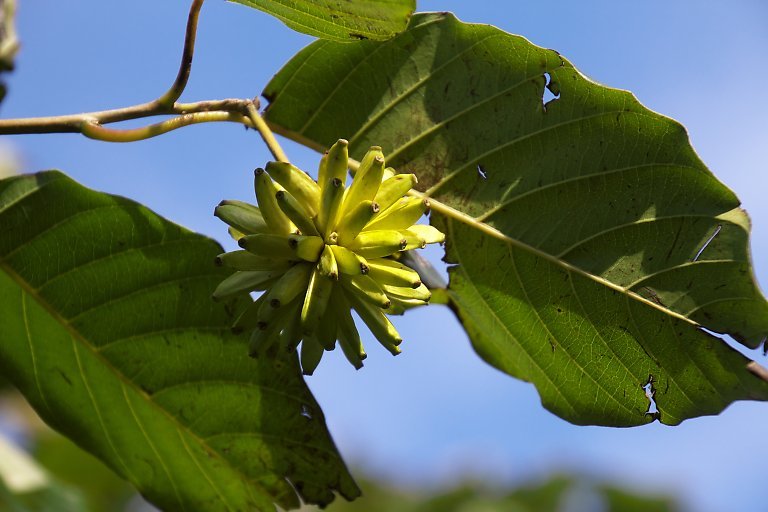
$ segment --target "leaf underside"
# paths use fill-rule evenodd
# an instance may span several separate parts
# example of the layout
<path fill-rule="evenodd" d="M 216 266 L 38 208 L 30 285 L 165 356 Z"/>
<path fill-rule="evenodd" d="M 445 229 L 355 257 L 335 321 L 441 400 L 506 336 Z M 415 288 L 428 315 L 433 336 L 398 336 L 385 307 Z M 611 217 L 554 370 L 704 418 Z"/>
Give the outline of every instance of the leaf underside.
<path fill-rule="evenodd" d="M 405 30 L 409 20 L 415 9 L 415 0 L 358 0 L 342 2 L 335 0 L 231 0 L 237 3 L 252 7 L 272 15 L 284 22 L 289 28 L 312 36 L 336 41 L 375 40 L 386 40 Z"/>
<path fill-rule="evenodd" d="M 753 279 L 748 247 L 749 223 L 734 194 L 716 179 L 695 154 L 683 126 L 642 106 L 630 93 L 601 86 L 585 78 L 561 55 L 490 26 L 463 24 L 449 14 L 415 14 L 408 31 L 385 43 L 338 44 L 321 40 L 306 47 L 265 88 L 267 122 L 279 133 L 321 151 L 340 136 L 350 141 L 350 154 L 359 158 L 370 145 L 382 145 L 389 165 L 419 176 L 418 189 L 433 199 L 431 222 L 448 234 L 446 250 L 452 300 L 477 352 L 493 366 L 536 385 L 545 407 L 573 423 L 624 426 L 643 424 L 657 418 L 671 425 L 690 417 L 718 413 L 736 399 L 768 400 L 768 384 L 751 372 L 756 365 L 701 328 L 730 335 L 749 347 L 757 347 L 768 334 L 768 306 Z M 648 414 L 650 401 L 646 393 L 654 393 L 659 414 Z"/>
<path fill-rule="evenodd" d="M 143 495 L 163 509 L 197 511 L 274 510 L 273 500 L 285 508 L 299 505 L 297 494 L 310 503 L 326 504 L 334 498 L 334 490 L 351 499 L 359 493 L 327 431 L 322 413 L 301 377 L 296 358 L 257 361 L 248 359 L 244 339 L 229 332 L 233 314 L 246 303 L 245 297 L 222 305 L 211 302 L 210 293 L 227 273 L 212 263 L 222 249 L 213 241 L 174 225 L 134 202 L 83 188 L 59 172 L 52 171 L 0 181 L 0 326 L 0 371 L 22 392 L 45 421 L 95 455 L 136 486 Z"/>

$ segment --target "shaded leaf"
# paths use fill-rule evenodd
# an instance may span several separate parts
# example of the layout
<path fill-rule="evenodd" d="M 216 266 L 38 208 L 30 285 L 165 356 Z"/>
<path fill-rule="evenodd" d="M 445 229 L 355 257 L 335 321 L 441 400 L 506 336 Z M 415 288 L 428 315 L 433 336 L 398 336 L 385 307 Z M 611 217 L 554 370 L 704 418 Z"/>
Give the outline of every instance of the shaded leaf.
<path fill-rule="evenodd" d="M 341 136 L 350 140 L 350 153 L 358 158 L 370 145 L 382 145 L 389 165 L 418 175 L 420 191 L 433 199 L 431 221 L 448 235 L 446 261 L 452 264 L 450 294 L 477 352 L 489 363 L 514 376 L 535 383 L 545 407 L 573 423 L 630 426 L 653 421 L 646 392 L 654 393 L 661 421 L 672 425 L 692 416 L 718 413 L 735 399 L 768 399 L 768 384 L 756 376 L 764 370 L 700 328 L 731 335 L 749 347 L 759 346 L 768 332 L 768 305 L 754 282 L 749 258 L 747 218 L 734 194 L 719 182 L 697 157 L 681 125 L 643 107 L 630 93 L 601 86 L 585 78 L 557 53 L 490 26 L 463 24 L 448 14 L 415 15 L 408 30 L 383 44 L 315 42 L 292 59 L 265 89 L 268 121 L 277 132 L 319 150 Z"/>
<path fill-rule="evenodd" d="M 217 243 L 172 224 L 132 201 L 88 190 L 56 171 L 2 180 L 0 184 L 0 298 L 0 324 L 4 325 L 0 347 L 0 371 L 12 381 L 47 423 L 75 441 L 133 484 L 149 500 L 167 510 L 273 510 L 273 500 L 285 507 L 298 506 L 297 490 L 305 501 L 323 504 L 332 501 L 334 489 L 350 499 L 359 494 L 326 429 L 323 414 L 304 383 L 295 357 L 257 361 L 247 358 L 245 340 L 228 332 L 233 316 L 245 301 L 217 304 L 210 300 L 211 292 L 226 273 L 212 264 L 221 249 Z"/>
<path fill-rule="evenodd" d="M 342 2 L 335 0 L 232 0 L 232 1 L 261 10 L 276 17 L 285 23 L 291 29 L 320 38 L 338 41 L 351 41 L 368 39 L 375 40 L 385 40 L 404 30 L 416 6 L 415 0 L 349 0 Z"/>

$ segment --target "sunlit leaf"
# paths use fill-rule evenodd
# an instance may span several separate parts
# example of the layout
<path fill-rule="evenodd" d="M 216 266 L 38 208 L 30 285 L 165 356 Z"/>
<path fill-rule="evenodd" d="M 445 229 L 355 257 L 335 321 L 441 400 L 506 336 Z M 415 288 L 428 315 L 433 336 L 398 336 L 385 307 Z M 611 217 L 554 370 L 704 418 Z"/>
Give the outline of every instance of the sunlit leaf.
<path fill-rule="evenodd" d="M 338 137 L 349 138 L 351 155 L 359 158 L 370 145 L 382 145 L 388 164 L 419 177 L 418 190 L 433 199 L 431 221 L 448 234 L 446 261 L 452 265 L 450 291 L 454 306 L 477 351 L 490 365 L 535 384 L 546 408 L 574 423 L 631 426 L 659 419 L 670 425 L 695 416 L 718 413 L 736 399 L 768 400 L 764 370 L 701 328 L 731 335 L 749 347 L 759 346 L 768 332 L 768 305 L 753 280 L 748 247 L 749 223 L 734 194 L 718 181 L 697 157 L 681 125 L 642 106 L 630 93 L 605 87 L 588 80 L 555 51 L 544 49 L 490 26 L 463 24 L 449 14 L 415 15 L 408 30 L 383 44 L 315 42 L 292 59 L 265 89 L 268 121 L 277 132 L 320 151 Z M 646 395 L 655 393 L 656 413 Z"/>
<path fill-rule="evenodd" d="M 0 348 L 0 371 L 22 392 L 44 420 L 132 483 L 145 497 L 165 510 L 273 510 L 273 500 L 285 508 L 298 505 L 297 491 L 308 503 L 330 503 L 336 490 L 350 499 L 359 494 L 326 429 L 323 414 L 301 377 L 296 358 L 253 360 L 247 357 L 246 340 L 229 332 L 233 316 L 244 301 L 216 304 L 209 295 L 226 273 L 212 264 L 222 248 L 213 241 L 174 225 L 134 202 L 83 188 L 57 171 L 0 180 L 0 323 L 3 327 Z"/>
<path fill-rule="evenodd" d="M 416 6 L 415 0 L 348 0 L 341 2 L 334 0 L 231 0 L 237 3 L 256 8 L 274 16 L 282 21 L 293 30 L 317 37 L 336 41 L 375 40 L 385 40 L 404 30 Z"/>

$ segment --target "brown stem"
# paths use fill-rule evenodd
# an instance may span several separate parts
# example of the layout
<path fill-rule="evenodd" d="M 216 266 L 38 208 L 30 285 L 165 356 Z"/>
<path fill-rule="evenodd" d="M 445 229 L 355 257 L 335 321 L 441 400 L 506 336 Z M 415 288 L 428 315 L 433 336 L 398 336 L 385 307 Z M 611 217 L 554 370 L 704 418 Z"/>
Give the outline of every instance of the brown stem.
<path fill-rule="evenodd" d="M 199 16 L 204 0 L 193 0 L 187 23 L 184 47 L 180 66 L 176 79 L 167 92 L 158 99 L 142 104 L 116 109 L 70 115 L 17 119 L 0 120 L 0 135 L 12 134 L 59 133 L 81 133 L 88 137 L 104 141 L 123 142 L 141 140 L 163 134 L 181 127 L 204 122 L 226 121 L 237 122 L 256 128 L 258 123 L 265 124 L 256 111 L 258 100 L 240 99 L 211 100 L 192 103 L 177 103 L 187 84 L 191 71 Z M 103 125 L 129 120 L 163 115 L 175 115 L 176 117 L 144 127 L 124 130 L 107 128 Z M 263 131 L 258 129 L 272 151 L 274 147 L 267 139 Z M 251 111 L 256 112 L 257 120 L 252 119 Z"/>

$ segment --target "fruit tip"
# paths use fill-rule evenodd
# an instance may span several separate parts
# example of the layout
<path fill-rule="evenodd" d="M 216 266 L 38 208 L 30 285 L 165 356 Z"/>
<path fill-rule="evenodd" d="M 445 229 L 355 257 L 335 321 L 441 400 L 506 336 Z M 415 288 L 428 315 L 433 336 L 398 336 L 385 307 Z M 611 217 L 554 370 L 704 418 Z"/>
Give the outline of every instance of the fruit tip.
<path fill-rule="evenodd" d="M 261 175 L 265 172 L 263 168 L 256 168 L 254 171 L 254 175 L 256 176 L 260 176 Z"/>

